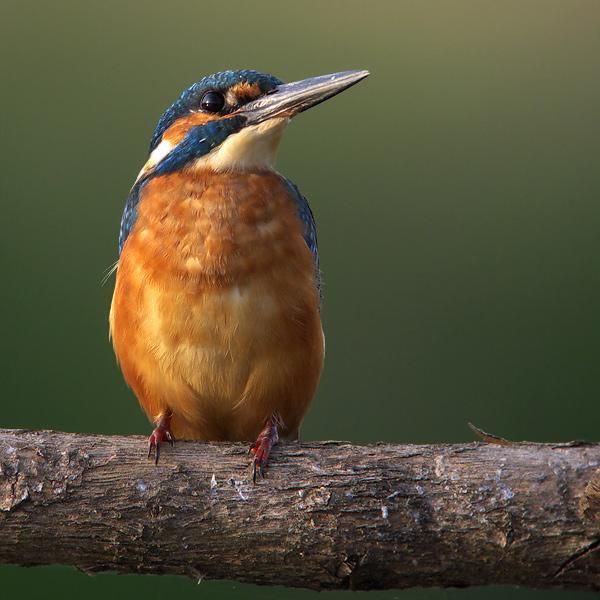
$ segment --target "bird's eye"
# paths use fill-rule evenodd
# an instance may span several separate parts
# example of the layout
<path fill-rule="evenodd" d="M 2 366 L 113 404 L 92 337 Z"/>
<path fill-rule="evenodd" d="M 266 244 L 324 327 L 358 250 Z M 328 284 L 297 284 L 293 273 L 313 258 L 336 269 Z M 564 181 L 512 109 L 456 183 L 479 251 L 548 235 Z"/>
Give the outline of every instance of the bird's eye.
<path fill-rule="evenodd" d="M 214 91 L 209 91 L 204 94 L 201 100 L 201 108 L 206 111 L 215 113 L 220 111 L 224 107 L 225 101 L 224 97 L 221 93 Z"/>

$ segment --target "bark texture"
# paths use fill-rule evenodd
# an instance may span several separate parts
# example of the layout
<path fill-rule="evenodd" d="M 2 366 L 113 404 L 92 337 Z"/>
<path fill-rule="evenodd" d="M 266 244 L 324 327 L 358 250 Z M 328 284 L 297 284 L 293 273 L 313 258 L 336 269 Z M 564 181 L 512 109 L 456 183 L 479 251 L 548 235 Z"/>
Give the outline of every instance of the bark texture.
<path fill-rule="evenodd" d="M 145 459 L 146 440 L 141 437 L 109 437 L 38 431 L 0 430 L 0 563 L 31 565 L 58 563 L 72 565 L 87 572 L 162 573 L 319 589 L 351 588 L 364 590 L 418 586 L 458 586 L 512 584 L 543 588 L 558 587 L 600 590 L 600 445 L 592 444 L 475 443 L 460 445 L 388 445 L 355 446 L 338 442 L 286 443 L 275 448 L 266 479 L 252 485 L 246 445 L 184 442 L 163 449 L 159 466 Z"/>

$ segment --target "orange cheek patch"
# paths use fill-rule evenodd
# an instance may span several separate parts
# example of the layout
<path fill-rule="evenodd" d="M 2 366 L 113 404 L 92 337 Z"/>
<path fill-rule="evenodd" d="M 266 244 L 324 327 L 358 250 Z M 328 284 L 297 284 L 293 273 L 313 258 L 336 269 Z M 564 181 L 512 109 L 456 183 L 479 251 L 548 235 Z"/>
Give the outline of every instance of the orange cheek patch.
<path fill-rule="evenodd" d="M 251 84 L 244 82 L 242 82 L 231 87 L 229 91 L 232 94 L 238 99 L 238 101 L 242 100 L 247 101 L 258 97 L 262 93 L 260 88 L 258 84 Z"/>
<path fill-rule="evenodd" d="M 180 118 L 166 130 L 162 137 L 162 141 L 166 141 L 175 146 L 181 142 L 191 128 L 204 125 L 211 121 L 227 119 L 234 115 L 229 115 L 224 117 L 219 115 L 212 115 L 201 112 L 194 112 Z"/>
<path fill-rule="evenodd" d="M 162 140 L 166 140 L 174 146 L 180 143 L 191 128 L 197 126 L 201 126 L 211 121 L 218 119 L 220 117 L 199 112 L 195 112 L 180 118 L 172 125 L 167 129 L 163 135 Z"/>

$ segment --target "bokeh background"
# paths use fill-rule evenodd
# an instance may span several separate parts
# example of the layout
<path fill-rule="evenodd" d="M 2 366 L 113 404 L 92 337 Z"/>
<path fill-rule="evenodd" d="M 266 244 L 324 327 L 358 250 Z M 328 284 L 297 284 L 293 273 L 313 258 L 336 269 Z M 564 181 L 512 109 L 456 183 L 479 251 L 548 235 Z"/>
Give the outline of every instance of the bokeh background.
<path fill-rule="evenodd" d="M 325 288 L 326 368 L 319 391 L 301 434 L 306 439 L 346 439 L 355 442 L 458 442 L 472 439 L 466 421 L 508 438 L 551 441 L 600 438 L 600 169 L 600 3 L 594 0 L 426 1 L 235 2 L 0 1 L 0 78 L 1 327 L 2 427 L 44 428 L 110 434 L 149 433 L 149 426 L 119 374 L 107 336 L 107 317 L 113 281 L 101 287 L 102 272 L 114 261 L 121 210 L 129 187 L 145 159 L 150 135 L 158 116 L 183 88 L 208 73 L 227 68 L 256 68 L 289 80 L 351 68 L 369 68 L 373 75 L 360 85 L 292 122 L 283 145 L 278 166 L 310 199 L 318 221 Z M 93 579 L 64 566 L 28 569 L 0 566 L 1 597 L 46 598 L 199 598 L 315 598 L 313 592 L 262 588 L 228 582 L 195 583 L 172 577 L 98 575 Z M 371 599 L 578 598 L 586 594 L 484 588 L 471 590 L 417 590 L 370 593 Z M 328 598 L 352 597 L 352 593 L 331 593 Z"/>

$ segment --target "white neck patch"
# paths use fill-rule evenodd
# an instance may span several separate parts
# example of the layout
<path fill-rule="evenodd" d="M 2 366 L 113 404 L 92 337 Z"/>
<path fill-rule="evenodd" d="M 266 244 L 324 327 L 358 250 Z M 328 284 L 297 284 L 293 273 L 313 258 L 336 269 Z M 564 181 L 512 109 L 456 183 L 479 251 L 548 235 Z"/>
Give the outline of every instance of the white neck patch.
<path fill-rule="evenodd" d="M 166 140 L 162 140 L 157 146 L 150 155 L 147 161 L 136 178 L 136 182 L 150 171 L 164 158 L 165 158 L 174 147 L 172 143 Z"/>
<path fill-rule="evenodd" d="M 274 170 L 278 148 L 284 131 L 289 119 L 285 118 L 272 118 L 257 125 L 245 127 L 237 133 L 229 135 L 223 143 L 206 155 L 193 162 L 192 169 L 203 169 L 208 168 L 218 172 L 227 171 L 257 171 Z"/>

